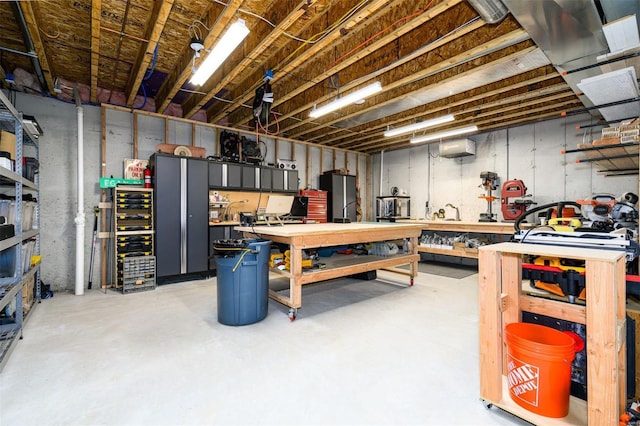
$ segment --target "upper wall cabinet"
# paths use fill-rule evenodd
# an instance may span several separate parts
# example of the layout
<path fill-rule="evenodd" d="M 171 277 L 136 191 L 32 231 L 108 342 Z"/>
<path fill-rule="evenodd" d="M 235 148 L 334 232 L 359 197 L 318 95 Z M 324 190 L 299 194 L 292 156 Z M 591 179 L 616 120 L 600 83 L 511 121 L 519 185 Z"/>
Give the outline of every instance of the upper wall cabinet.
<path fill-rule="evenodd" d="M 239 190 L 246 191 L 256 191 L 258 190 L 280 192 L 298 192 L 298 171 L 292 170 L 284 170 L 272 167 L 238 163 L 209 161 L 209 188 L 214 189 Z"/>

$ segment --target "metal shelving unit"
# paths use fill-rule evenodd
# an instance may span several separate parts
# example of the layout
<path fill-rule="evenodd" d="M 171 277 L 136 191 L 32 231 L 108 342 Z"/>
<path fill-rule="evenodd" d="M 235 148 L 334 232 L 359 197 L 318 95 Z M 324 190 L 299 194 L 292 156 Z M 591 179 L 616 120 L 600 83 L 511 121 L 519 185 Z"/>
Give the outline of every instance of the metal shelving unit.
<path fill-rule="evenodd" d="M 0 167 L 0 189 L 15 196 L 15 218 L 14 223 L 15 235 L 0 241 L 0 256 L 6 256 L 12 264 L 13 273 L 9 272 L 7 277 L 0 278 L 0 371 L 3 369 L 12 351 L 21 337 L 25 318 L 29 316 L 40 299 L 40 265 L 30 266 L 25 273 L 22 255 L 22 243 L 31 240 L 35 240 L 34 254 L 40 254 L 39 217 L 39 203 L 35 205 L 33 229 L 23 231 L 22 215 L 23 211 L 23 190 L 35 195 L 39 201 L 39 174 L 35 175 L 34 182 L 22 177 L 23 145 L 29 145 L 34 148 L 36 157 L 38 157 L 38 145 L 36 136 L 23 127 L 23 118 L 21 113 L 16 110 L 4 93 L 0 91 L 0 130 L 5 130 L 15 134 L 15 171 Z M 23 287 L 33 276 L 35 283 L 35 290 L 34 299 L 28 312 L 23 311 Z"/>

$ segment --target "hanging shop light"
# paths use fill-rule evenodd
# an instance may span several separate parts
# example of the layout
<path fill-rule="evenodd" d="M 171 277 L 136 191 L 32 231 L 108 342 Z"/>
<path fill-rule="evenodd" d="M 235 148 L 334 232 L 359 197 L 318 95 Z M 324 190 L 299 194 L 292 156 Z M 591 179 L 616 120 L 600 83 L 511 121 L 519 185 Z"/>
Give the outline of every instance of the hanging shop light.
<path fill-rule="evenodd" d="M 450 114 L 449 115 L 427 120 L 404 126 L 388 130 L 384 132 L 384 137 L 391 137 L 413 132 L 419 130 L 453 121 L 455 117 Z"/>
<path fill-rule="evenodd" d="M 355 103 L 372 95 L 381 91 L 382 87 L 380 82 L 375 82 L 358 90 L 350 93 L 318 108 L 313 108 L 309 115 L 310 117 L 315 118 L 322 116 L 351 104 Z"/>
<path fill-rule="evenodd" d="M 475 125 L 460 128 L 447 131 L 440 132 L 412 138 L 410 139 L 410 143 L 418 143 L 431 141 L 459 135 L 474 132 L 478 130 L 478 127 Z"/>
<path fill-rule="evenodd" d="M 235 49 L 246 37 L 249 33 L 249 29 L 246 26 L 244 20 L 240 19 L 231 25 L 202 63 L 191 79 L 189 83 L 200 86 L 206 82 L 209 78 L 220 66 Z"/>

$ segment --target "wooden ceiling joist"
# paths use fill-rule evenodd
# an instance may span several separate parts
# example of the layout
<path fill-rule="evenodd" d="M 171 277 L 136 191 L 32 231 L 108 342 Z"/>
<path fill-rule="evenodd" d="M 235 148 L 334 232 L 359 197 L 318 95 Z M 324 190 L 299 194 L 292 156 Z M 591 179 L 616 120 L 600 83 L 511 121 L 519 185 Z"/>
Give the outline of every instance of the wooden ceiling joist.
<path fill-rule="evenodd" d="M 461 126 L 474 124 L 479 126 L 481 132 L 487 132 L 507 127 L 524 123 L 531 121 L 530 115 L 534 115 L 536 119 L 541 118 L 558 116 L 563 107 L 567 108 L 568 106 L 580 104 L 578 98 L 574 98 L 568 101 L 543 107 L 515 112 L 500 118 L 501 122 L 492 119 L 488 119 L 476 122 L 472 121 L 458 124 Z M 391 142 L 379 140 L 368 150 L 364 148 L 364 152 L 376 152 L 382 149 L 388 150 L 407 146 L 407 140 Z M 514 120 L 508 121 L 509 118 L 514 118 Z M 544 112 L 550 110 L 550 112 Z"/>
<path fill-rule="evenodd" d="M 162 112 L 166 110 L 174 96 L 191 75 L 191 68 L 194 51 L 187 45 L 185 45 L 177 66 L 167 77 L 155 98 L 157 111 Z M 219 39 L 236 15 L 244 0 L 230 0 L 222 12 L 217 17 L 211 16 L 214 13 L 212 4 L 207 13 L 208 19 L 208 25 L 211 30 L 204 39 L 204 48 L 210 50 Z"/>
<path fill-rule="evenodd" d="M 90 101 L 95 103 L 97 100 L 97 94 L 100 52 L 101 14 L 102 0 L 92 0 L 91 5 L 91 55 L 90 78 Z"/>
<path fill-rule="evenodd" d="M 315 72 L 308 74 L 316 76 L 305 83 L 297 86 L 294 90 L 287 91 L 285 96 L 274 102 L 274 107 L 298 95 L 335 74 L 354 64 L 378 49 L 382 47 L 404 34 L 408 33 L 412 30 L 437 16 L 462 0 L 447 0 L 438 4 L 432 8 L 414 17 L 390 33 L 370 44 L 366 47 L 358 50 L 323 72 L 320 72 L 315 61 L 311 61 L 304 66 L 308 69 L 312 69 L 315 65 Z M 252 118 L 248 116 L 244 116 L 239 120 L 235 124 L 245 123 Z"/>
<path fill-rule="evenodd" d="M 369 138 L 372 133 L 385 130 L 389 127 L 403 126 L 414 123 L 416 119 L 424 119 L 454 108 L 470 104 L 473 111 L 473 105 L 477 104 L 477 108 L 482 108 L 488 105 L 499 105 L 509 103 L 511 97 L 503 98 L 504 93 L 517 92 L 524 88 L 559 77 L 553 74 L 526 80 L 497 89 L 471 96 L 466 92 L 444 99 L 439 102 L 428 104 L 418 112 L 396 118 L 376 120 L 361 126 L 366 130 L 361 138 L 351 138 L 347 141 L 343 141 L 345 134 L 339 135 L 332 138 L 323 140 L 323 144 L 330 144 L 339 140 L 341 142 L 331 146 L 341 146 L 353 144 L 361 139 Z M 555 84 L 543 88 L 515 95 L 518 100 L 541 96 L 568 89 L 565 84 Z M 330 135 L 336 135 L 335 131 Z"/>
<path fill-rule="evenodd" d="M 388 66 L 380 69 L 369 74 L 371 79 L 378 77 L 389 71 L 415 59 L 419 56 L 423 55 L 457 38 L 462 37 L 486 24 L 481 20 L 477 20 L 461 29 L 438 39 L 423 48 L 393 62 Z M 313 104 L 306 104 L 279 117 L 281 121 L 295 116 L 312 108 Z M 281 128 L 281 132 L 284 134 L 304 123 L 306 119 L 300 119 L 297 124 L 294 123 L 286 127 Z M 356 87 L 357 83 L 353 82 L 345 84 L 342 88 L 344 90 L 350 90 Z M 317 102 L 324 102 L 328 101 L 334 97 L 334 95 L 326 95 L 317 99 Z"/>
<path fill-rule="evenodd" d="M 372 110 L 375 108 L 380 108 L 398 101 L 400 99 L 412 97 L 432 87 L 456 80 L 462 79 L 469 75 L 486 68 L 505 63 L 519 56 L 538 49 L 534 46 L 529 47 L 515 52 L 492 61 L 487 62 L 479 66 L 475 66 L 467 71 L 459 74 L 456 74 L 446 79 L 439 80 L 428 86 L 420 86 L 417 90 L 406 92 L 404 94 L 394 97 L 392 97 L 382 102 L 377 102 L 373 105 L 348 115 L 340 117 L 318 125 L 321 127 L 337 123 L 347 118 L 355 116 Z M 309 132 L 299 132 L 295 135 L 301 135 Z"/>
<path fill-rule="evenodd" d="M 297 5 L 269 34 L 268 36 L 260 41 L 251 52 L 246 55 L 238 65 L 234 67 L 232 71 L 226 74 L 223 79 L 219 82 L 203 96 L 192 94 L 183 104 L 184 117 L 189 118 L 199 111 L 203 106 L 225 87 L 231 84 L 244 70 L 252 65 L 275 42 L 277 38 L 281 36 L 305 13 L 305 9 L 308 5 L 308 1 L 304 0 Z"/>
<path fill-rule="evenodd" d="M 155 22 L 149 22 L 145 36 L 148 41 L 146 45 L 141 47 L 130 77 L 126 90 L 127 100 L 126 102 L 127 106 L 133 106 L 135 98 L 149 65 L 153 59 L 154 53 L 174 3 L 174 0 L 159 0 L 153 2 L 153 9 L 151 17 L 155 17 Z"/>
<path fill-rule="evenodd" d="M 529 112 L 535 112 L 540 110 L 534 106 L 545 104 L 561 99 L 572 98 L 558 105 L 563 105 L 568 102 L 573 104 L 576 100 L 575 95 L 570 90 L 548 96 L 539 97 L 528 102 L 521 102 L 522 97 L 513 97 L 510 104 L 501 108 L 494 108 L 503 104 L 485 104 L 485 112 L 480 114 L 473 114 L 474 109 L 463 110 L 458 113 L 460 118 L 457 122 L 457 126 L 459 127 L 465 124 L 472 125 L 485 124 L 486 120 L 481 122 L 479 118 L 494 117 L 502 119 L 511 117 L 507 112 L 525 110 Z M 378 144 L 382 141 L 392 143 L 407 142 L 411 137 L 410 133 L 392 138 L 384 138 L 383 131 L 369 136 L 369 140 L 364 142 L 351 144 L 349 148 L 364 149 L 368 148 L 372 145 Z M 425 132 L 430 133 L 434 133 L 439 131 L 438 127 L 434 127 Z M 469 117 L 463 117 L 466 113 Z M 371 140 L 372 136 L 377 139 Z"/>
<path fill-rule="evenodd" d="M 516 41 L 520 41 L 526 33 L 522 30 L 516 30 L 495 39 L 490 43 L 484 44 L 471 49 L 467 50 L 460 54 L 422 70 L 416 73 L 408 75 L 402 79 L 394 80 L 384 84 L 383 90 L 378 96 L 400 89 L 415 81 L 422 80 L 443 70 L 447 69 L 453 64 L 461 64 L 467 62 L 473 58 L 476 59 L 482 54 L 491 52 L 491 49 L 497 46 L 509 45 Z M 291 133 L 290 131 L 314 120 L 309 118 L 282 130 L 293 137 L 299 137 L 310 132 L 308 131 L 300 131 Z M 376 105 L 342 116 L 324 124 L 334 124 L 345 119 L 351 118 L 380 106 L 377 102 Z"/>
<path fill-rule="evenodd" d="M 314 44 L 307 50 L 294 58 L 289 62 L 283 66 L 278 68 L 278 74 L 283 76 L 281 80 L 276 79 L 274 84 L 278 84 L 314 57 L 319 54 L 342 36 L 344 32 L 347 32 L 360 23 L 364 22 L 374 14 L 388 5 L 389 0 L 374 0 L 362 9 L 352 18 L 347 21 L 344 25 L 336 27 L 330 32 L 319 42 Z M 247 92 L 237 99 L 229 107 L 233 109 L 238 107 L 251 98 L 253 93 Z M 223 118 L 225 111 L 217 111 L 208 113 L 209 122 L 216 122 Z M 246 116 L 237 122 L 244 123 L 252 117 Z M 285 100 L 274 102 L 273 107 L 277 106 Z"/>

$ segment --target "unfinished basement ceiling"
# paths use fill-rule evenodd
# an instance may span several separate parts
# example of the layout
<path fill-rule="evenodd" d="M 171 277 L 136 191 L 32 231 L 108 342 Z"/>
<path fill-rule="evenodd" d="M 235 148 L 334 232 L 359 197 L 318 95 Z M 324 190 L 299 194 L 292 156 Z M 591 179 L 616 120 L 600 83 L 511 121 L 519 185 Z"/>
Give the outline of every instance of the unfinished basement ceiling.
<path fill-rule="evenodd" d="M 605 71 L 599 68 L 563 77 L 560 72 L 581 61 L 593 63 L 596 54 L 608 53 L 601 25 L 625 14 L 626 1 L 547 0 L 542 2 L 503 0 L 510 12 L 493 24 L 486 23 L 466 0 L 210 0 L 47 0 L 39 1 L 0 1 L 0 65 L 4 87 L 71 100 L 76 86 L 84 102 L 115 104 L 183 117 L 305 141 L 369 153 L 408 147 L 411 135 L 384 138 L 384 130 L 453 113 L 456 119 L 419 134 L 477 125 L 480 132 L 559 117 L 563 111 L 575 111 L 592 104 L 584 96 L 577 97 L 579 80 Z M 211 49 L 226 29 L 240 18 L 244 20 L 251 33 L 202 87 L 190 84 L 193 64 L 197 68 L 206 54 L 194 61 L 194 51 L 189 46 L 193 36 L 200 36 L 206 49 Z M 308 117 L 311 110 L 376 81 L 382 83 L 382 91 L 360 103 L 315 119 Z M 256 126 L 252 107 L 256 88 L 261 86 L 266 70 L 273 70 L 274 101 L 269 122 Z M 570 30 L 580 45 L 567 44 Z M 539 33 L 552 27 L 554 33 Z M 589 24 L 571 26 L 571 22 Z"/>

